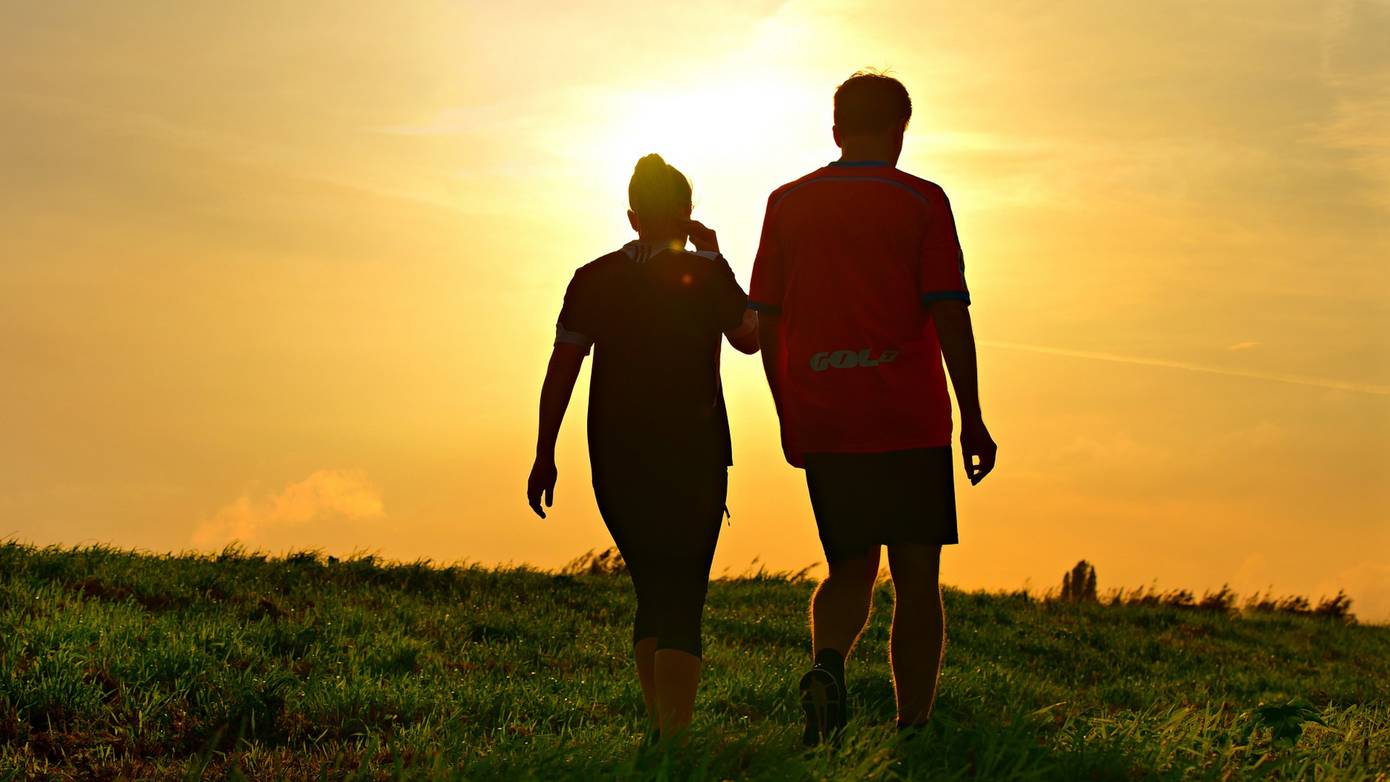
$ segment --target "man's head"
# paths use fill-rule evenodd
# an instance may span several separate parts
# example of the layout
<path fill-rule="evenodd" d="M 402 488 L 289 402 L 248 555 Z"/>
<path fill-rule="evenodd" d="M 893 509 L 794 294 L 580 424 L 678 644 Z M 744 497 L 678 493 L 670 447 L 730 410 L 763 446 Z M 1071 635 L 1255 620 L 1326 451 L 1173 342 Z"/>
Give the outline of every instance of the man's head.
<path fill-rule="evenodd" d="M 901 150 L 903 135 L 912 114 L 911 100 L 903 84 L 893 77 L 874 71 L 867 70 L 857 72 L 837 88 L 834 98 L 834 135 L 837 145 L 844 149 L 846 145 L 893 149 L 895 154 Z"/>
<path fill-rule="evenodd" d="M 692 190 L 689 180 L 676 168 L 666 163 L 659 154 L 649 154 L 638 160 L 629 184 L 630 208 L 628 214 L 630 224 L 643 238 L 660 239 L 685 238 L 685 226 L 690 218 L 692 207 Z"/>

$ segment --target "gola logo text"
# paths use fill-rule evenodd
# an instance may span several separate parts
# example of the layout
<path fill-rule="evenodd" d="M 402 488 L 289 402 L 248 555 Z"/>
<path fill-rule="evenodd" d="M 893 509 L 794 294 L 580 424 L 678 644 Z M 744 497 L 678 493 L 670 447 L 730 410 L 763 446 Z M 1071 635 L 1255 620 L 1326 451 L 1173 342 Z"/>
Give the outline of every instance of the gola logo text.
<path fill-rule="evenodd" d="M 831 369 L 847 369 L 859 367 L 874 367 L 884 364 L 892 363 L 898 357 L 898 351 L 891 349 L 882 350 L 877 357 L 872 357 L 870 349 L 866 348 L 857 351 L 845 350 L 830 352 L 819 352 L 813 355 L 810 360 L 810 365 L 813 371 L 822 372 Z"/>

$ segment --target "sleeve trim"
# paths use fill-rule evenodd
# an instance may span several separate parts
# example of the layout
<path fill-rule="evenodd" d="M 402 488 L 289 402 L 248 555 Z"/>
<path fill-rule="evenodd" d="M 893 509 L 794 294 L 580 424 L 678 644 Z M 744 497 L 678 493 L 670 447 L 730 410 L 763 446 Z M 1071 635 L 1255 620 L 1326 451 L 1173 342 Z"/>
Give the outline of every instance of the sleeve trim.
<path fill-rule="evenodd" d="M 921 294 L 921 301 L 923 305 L 928 305 L 936 301 L 949 300 L 954 300 L 961 301 L 968 305 L 971 303 L 970 296 L 968 291 L 934 291 Z"/>
<path fill-rule="evenodd" d="M 750 300 L 747 305 L 747 308 L 760 313 L 764 313 L 770 315 L 777 315 L 781 314 L 781 306 L 764 302 Z"/>
<path fill-rule="evenodd" d="M 561 324 L 557 324 L 554 344 L 571 344 L 582 348 L 584 355 L 588 355 L 594 343 L 593 339 L 579 332 L 568 330 Z"/>

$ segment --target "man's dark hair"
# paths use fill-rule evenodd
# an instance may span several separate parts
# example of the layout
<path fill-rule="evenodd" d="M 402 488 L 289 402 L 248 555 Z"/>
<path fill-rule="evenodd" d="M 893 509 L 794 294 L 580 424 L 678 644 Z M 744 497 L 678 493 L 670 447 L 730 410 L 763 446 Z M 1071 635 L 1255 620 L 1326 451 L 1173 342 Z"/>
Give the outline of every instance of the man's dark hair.
<path fill-rule="evenodd" d="M 894 131 L 904 127 L 910 119 L 912 111 L 911 100 L 904 85 L 896 79 L 883 73 L 870 70 L 861 70 L 854 74 L 837 88 L 834 98 L 834 122 L 841 133 L 873 133 Z"/>

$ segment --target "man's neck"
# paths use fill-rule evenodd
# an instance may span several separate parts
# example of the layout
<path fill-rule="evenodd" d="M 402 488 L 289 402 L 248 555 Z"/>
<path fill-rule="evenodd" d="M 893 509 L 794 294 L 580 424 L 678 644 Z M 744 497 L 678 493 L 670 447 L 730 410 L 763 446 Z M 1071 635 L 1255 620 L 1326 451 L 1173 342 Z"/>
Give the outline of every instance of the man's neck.
<path fill-rule="evenodd" d="M 896 167 L 897 156 L 888 154 L 858 153 L 853 154 L 843 152 L 837 163 L 844 165 L 864 165 L 875 164 Z"/>
<path fill-rule="evenodd" d="M 843 164 L 859 163 L 878 163 L 895 166 L 901 152 L 901 146 L 890 139 L 872 138 L 861 138 L 843 139 L 841 148 L 842 152 L 839 162 Z"/>

